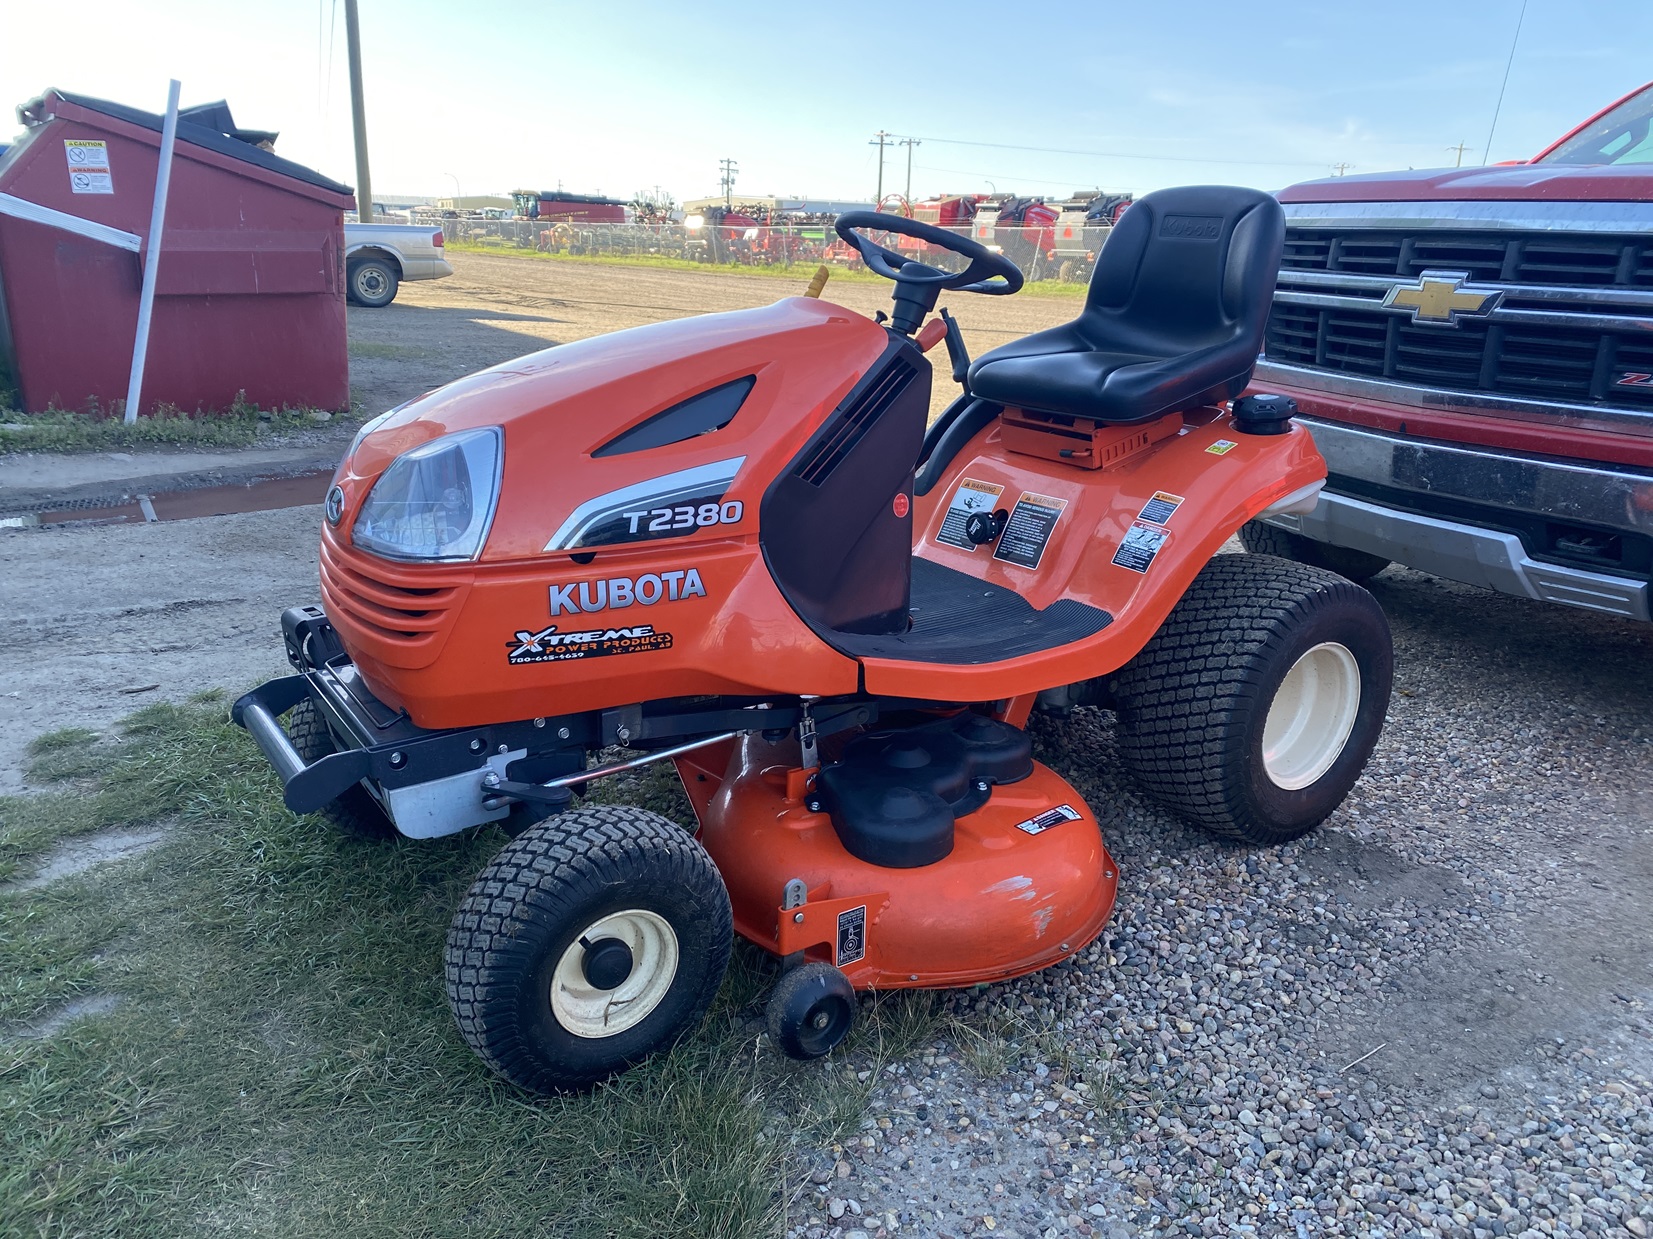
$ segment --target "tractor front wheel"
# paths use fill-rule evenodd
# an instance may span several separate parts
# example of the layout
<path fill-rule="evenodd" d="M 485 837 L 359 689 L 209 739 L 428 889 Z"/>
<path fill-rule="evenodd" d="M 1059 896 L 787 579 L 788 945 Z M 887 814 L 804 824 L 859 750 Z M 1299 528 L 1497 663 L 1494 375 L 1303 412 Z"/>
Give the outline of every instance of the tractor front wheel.
<path fill-rule="evenodd" d="M 588 1087 L 673 1044 L 699 1023 L 721 985 L 732 943 L 731 907 L 721 878 L 707 853 L 689 834 L 657 814 L 627 806 L 592 806 L 564 813 L 537 824 L 505 846 L 472 885 L 449 930 L 445 953 L 446 990 L 462 1036 L 495 1071 L 524 1088 L 547 1093 Z"/>
<path fill-rule="evenodd" d="M 1111 680 L 1123 756 L 1140 784 L 1169 809 L 1219 835 L 1256 845 L 1276 845 L 1305 835 L 1333 812 L 1352 788 L 1378 740 L 1390 696 L 1393 660 L 1390 630 L 1380 606 L 1363 588 L 1327 571 L 1263 555 L 1218 555 L 1204 568 L 1147 646 Z"/>
<path fill-rule="evenodd" d="M 381 807 L 359 782 L 318 811 L 319 815 L 345 834 L 364 839 L 382 840 L 396 837 L 397 831 Z M 336 751 L 337 744 L 324 717 L 310 699 L 297 704 L 288 715 L 287 729 L 293 745 L 306 764 L 311 764 Z"/>

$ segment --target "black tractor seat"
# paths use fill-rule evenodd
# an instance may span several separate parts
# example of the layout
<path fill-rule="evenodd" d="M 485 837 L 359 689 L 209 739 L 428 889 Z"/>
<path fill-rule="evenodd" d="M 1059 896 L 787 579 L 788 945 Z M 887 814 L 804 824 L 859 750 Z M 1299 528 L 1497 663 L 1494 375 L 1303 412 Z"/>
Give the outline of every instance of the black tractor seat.
<path fill-rule="evenodd" d="M 969 393 L 999 404 L 1123 424 L 1146 422 L 1167 414 L 1238 396 L 1248 383 L 1261 346 L 1283 248 L 1284 212 L 1272 196 L 1253 190 L 1219 185 L 1160 190 L 1133 202 L 1102 247 L 1081 314 L 1069 324 L 1030 335 L 984 354 L 968 370 Z"/>
<path fill-rule="evenodd" d="M 905 632 L 865 634 L 816 629 L 837 650 L 852 657 L 954 665 L 978 665 L 1008 660 L 1085 639 L 1104 629 L 1114 618 L 1106 611 L 1071 599 L 1060 599 L 1040 612 L 1012 589 L 980 580 L 970 574 L 916 556 L 912 558 L 910 626 Z"/>

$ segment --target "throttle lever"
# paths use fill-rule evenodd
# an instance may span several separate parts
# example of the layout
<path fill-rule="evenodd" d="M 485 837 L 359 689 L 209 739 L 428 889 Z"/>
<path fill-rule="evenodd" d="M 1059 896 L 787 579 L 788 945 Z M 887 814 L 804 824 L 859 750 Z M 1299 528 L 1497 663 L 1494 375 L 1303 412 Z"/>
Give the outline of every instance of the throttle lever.
<path fill-rule="evenodd" d="M 941 308 L 938 312 L 945 325 L 945 341 L 952 364 L 952 378 L 962 386 L 966 386 L 967 374 L 971 360 L 962 337 L 962 333 L 955 319 L 951 316 L 946 308 Z"/>

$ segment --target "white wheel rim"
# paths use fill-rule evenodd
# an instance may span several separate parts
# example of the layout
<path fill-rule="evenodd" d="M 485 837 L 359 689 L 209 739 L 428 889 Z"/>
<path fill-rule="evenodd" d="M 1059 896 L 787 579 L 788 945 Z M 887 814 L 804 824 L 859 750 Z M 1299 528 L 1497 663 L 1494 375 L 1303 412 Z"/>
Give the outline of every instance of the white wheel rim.
<path fill-rule="evenodd" d="M 552 977 L 550 1003 L 558 1023 L 571 1034 L 588 1039 L 611 1038 L 637 1025 L 655 1010 L 668 992 L 678 970 L 679 944 L 671 925 L 656 913 L 635 909 L 612 914 L 590 925 L 567 947 Z M 581 939 L 594 945 L 604 939 L 619 939 L 632 953 L 632 970 L 622 983 L 612 990 L 599 989 L 586 979 L 583 966 L 586 948 Z"/>
<path fill-rule="evenodd" d="M 1273 697 L 1265 722 L 1262 749 L 1265 770 L 1272 783 L 1285 790 L 1299 790 L 1313 784 L 1331 768 L 1346 747 L 1357 715 L 1361 697 L 1361 676 L 1354 654 L 1341 643 L 1325 642 L 1308 649 L 1290 668 Z"/>

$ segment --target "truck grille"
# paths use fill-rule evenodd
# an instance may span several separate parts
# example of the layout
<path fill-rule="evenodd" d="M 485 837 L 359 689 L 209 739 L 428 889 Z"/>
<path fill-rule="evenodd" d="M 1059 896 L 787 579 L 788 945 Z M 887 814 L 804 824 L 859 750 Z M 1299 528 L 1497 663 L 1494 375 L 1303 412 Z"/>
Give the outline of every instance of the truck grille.
<path fill-rule="evenodd" d="M 1428 270 L 1465 271 L 1476 282 L 1594 287 L 1653 287 L 1653 241 L 1637 237 L 1531 236 L 1494 232 L 1410 232 L 1395 229 L 1352 231 L 1306 228 L 1289 230 L 1281 270 L 1317 271 L 1412 278 Z"/>
<path fill-rule="evenodd" d="M 1395 384 L 1618 409 L 1638 415 L 1653 412 L 1653 383 L 1630 378 L 1653 371 L 1653 237 L 1565 232 L 1288 226 L 1287 241 L 1263 352 L 1267 361 Z M 1422 276 L 1458 279 L 1464 289 L 1498 295 L 1487 312 L 1462 315 L 1454 323 L 1417 321 L 1408 309 L 1384 308 L 1383 299 L 1399 285 L 1414 288 Z"/>

